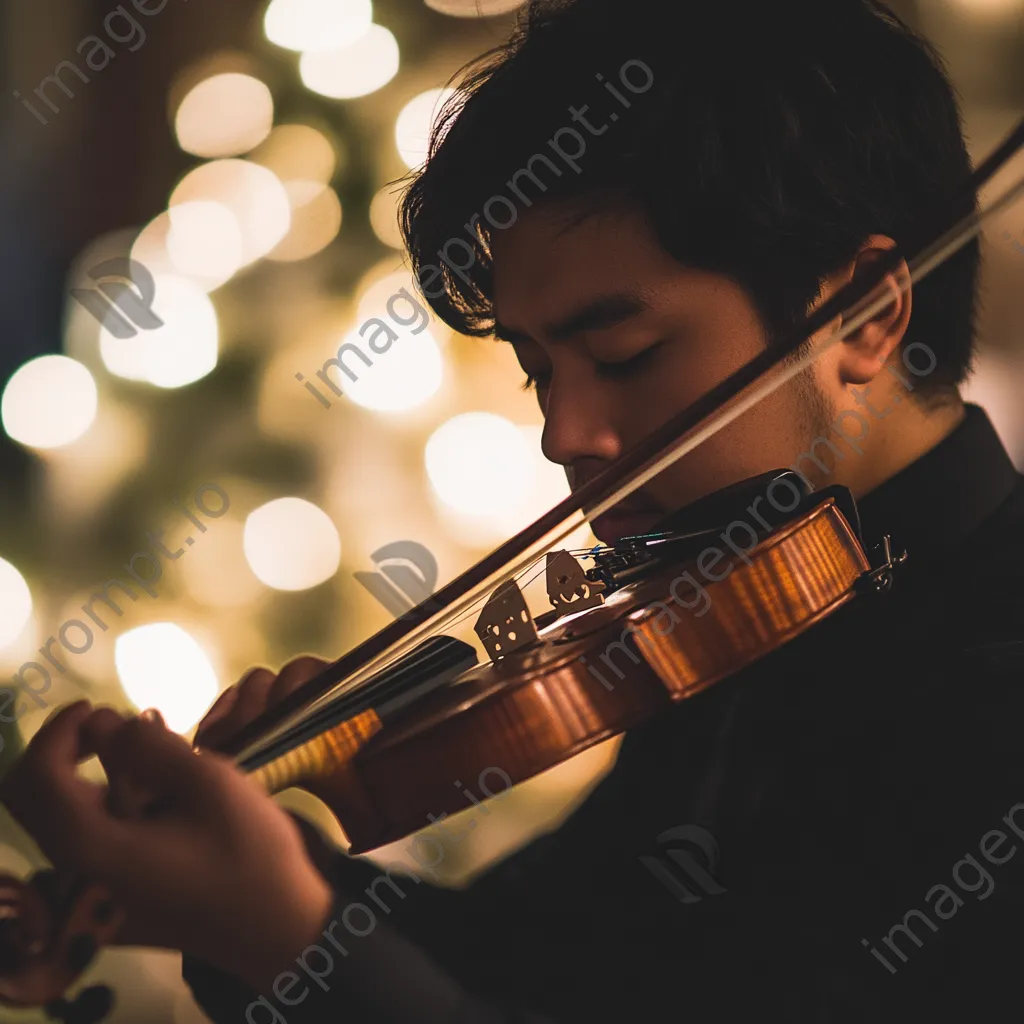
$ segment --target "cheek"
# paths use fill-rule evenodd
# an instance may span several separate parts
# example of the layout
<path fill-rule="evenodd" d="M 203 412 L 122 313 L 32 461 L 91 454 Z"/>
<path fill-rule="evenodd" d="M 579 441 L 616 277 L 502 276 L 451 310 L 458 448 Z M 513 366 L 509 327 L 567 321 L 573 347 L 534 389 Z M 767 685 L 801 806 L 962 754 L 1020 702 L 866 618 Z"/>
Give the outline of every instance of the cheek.
<path fill-rule="evenodd" d="M 783 387 L 746 412 L 681 459 L 647 486 L 647 490 L 669 507 L 680 507 L 723 487 L 770 470 L 786 468 L 792 464 L 801 450 L 800 411 L 791 388 Z M 676 405 L 677 411 L 704 391 L 699 392 Z"/>

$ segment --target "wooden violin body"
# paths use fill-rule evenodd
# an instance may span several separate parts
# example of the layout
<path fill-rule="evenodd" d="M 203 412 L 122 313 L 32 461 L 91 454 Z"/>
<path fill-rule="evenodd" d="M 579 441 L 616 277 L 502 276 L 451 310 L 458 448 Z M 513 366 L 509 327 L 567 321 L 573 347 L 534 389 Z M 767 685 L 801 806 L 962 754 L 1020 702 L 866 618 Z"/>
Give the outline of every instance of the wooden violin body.
<path fill-rule="evenodd" d="M 464 810 L 467 804 L 456 783 L 487 793 L 522 782 L 603 741 L 628 730 L 663 709 L 726 678 L 790 640 L 848 602 L 871 567 L 854 531 L 831 498 L 769 536 L 717 580 L 700 585 L 696 563 L 666 566 L 623 588 L 595 607 L 563 617 L 538 632 L 536 639 L 499 659 L 471 669 L 374 731 L 344 763 L 333 767 L 332 806 L 356 853 L 391 842 L 427 826 L 433 816 Z"/>
<path fill-rule="evenodd" d="M 705 563 L 701 532 L 684 536 L 690 556 L 657 560 L 628 570 L 629 581 L 602 599 L 601 586 L 572 571 L 558 575 L 548 622 L 536 630 L 515 584 L 506 584 L 491 597 L 498 607 L 497 621 L 488 621 L 486 608 L 477 629 L 493 659 L 465 670 L 387 715 L 381 705 L 368 707 L 249 771 L 270 792 L 311 784 L 328 803 L 358 853 L 395 841 L 467 806 L 460 788 L 493 796 L 633 727 L 680 701 L 730 676 L 795 637 L 848 602 L 862 584 L 881 585 L 892 562 L 873 572 L 855 531 L 834 497 L 825 497 L 771 531 L 725 570 Z M 84 887 L 75 901 L 42 899 L 37 887 L 6 878 L 2 882 L 4 920 L 0 935 L 0 1003 L 35 1006 L 64 992 L 86 965 L 85 948 L 94 951 L 114 937 L 120 919 L 96 887 Z"/>

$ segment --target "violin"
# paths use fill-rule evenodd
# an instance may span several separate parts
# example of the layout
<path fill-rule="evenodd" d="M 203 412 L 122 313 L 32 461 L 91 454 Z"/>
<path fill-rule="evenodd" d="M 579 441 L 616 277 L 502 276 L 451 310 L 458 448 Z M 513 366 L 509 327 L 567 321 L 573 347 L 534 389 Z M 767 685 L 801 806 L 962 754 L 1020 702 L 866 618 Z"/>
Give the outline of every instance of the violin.
<path fill-rule="evenodd" d="M 578 527 L 605 512 L 890 305 L 894 286 L 905 291 L 981 231 L 982 222 L 1024 192 L 1023 178 L 987 206 L 950 225 L 947 213 L 919 229 L 911 245 L 893 250 L 863 278 L 854 280 L 799 326 L 645 439 L 569 497 L 424 602 L 348 653 L 220 747 L 269 792 L 330 781 L 330 806 L 357 854 L 421 830 L 429 812 L 464 810 L 451 780 L 472 779 L 492 797 L 484 778 L 499 764 L 503 791 L 633 727 L 744 669 L 864 595 L 888 590 L 906 556 L 885 536 L 874 565 L 865 550 L 852 497 L 842 486 L 811 493 L 799 474 L 779 470 L 715 493 L 671 518 L 668 529 L 588 552 L 581 560 L 556 546 Z M 87 989 L 71 1004 L 61 998 L 123 922 L 103 888 L 46 871 L 26 882 L 0 875 L 0 1002 L 17 1007 L 46 1005 L 51 1017 L 83 1024 L 101 1020 L 110 1007 L 105 988 Z M 763 520 L 726 570 L 711 574 L 703 555 L 758 490 L 783 486 L 796 494 L 796 500 Z M 971 198 L 1024 144 L 1024 120 L 966 182 L 953 208 Z M 534 619 L 515 580 L 543 559 L 550 610 Z M 474 629 L 489 658 L 480 664 L 474 648 L 442 633 L 448 624 L 481 606 Z M 804 340 L 841 317 L 841 327 L 813 351 L 799 351 Z"/>

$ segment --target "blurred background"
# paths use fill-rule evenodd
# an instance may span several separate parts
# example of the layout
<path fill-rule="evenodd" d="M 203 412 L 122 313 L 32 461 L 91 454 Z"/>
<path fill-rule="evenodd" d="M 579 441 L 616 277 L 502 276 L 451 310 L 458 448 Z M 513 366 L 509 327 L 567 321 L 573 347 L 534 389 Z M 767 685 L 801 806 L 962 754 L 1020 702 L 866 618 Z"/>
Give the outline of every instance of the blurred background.
<path fill-rule="evenodd" d="M 399 288 L 414 294 L 394 220 L 399 179 L 422 162 L 428 127 L 457 68 L 508 36 L 517 0 L 140 0 L 117 7 L 109 0 L 6 0 L 2 8 L 4 99 L 0 205 L 0 679 L 7 680 L 56 636 L 50 688 L 15 725 L 0 725 L 2 772 L 56 705 L 84 696 L 125 709 L 160 708 L 171 727 L 188 736 L 217 694 L 253 665 L 275 666 L 308 651 L 332 660 L 391 621 L 393 613 L 355 579 L 385 544 L 411 540 L 432 552 L 441 586 L 568 493 L 563 474 L 539 456 L 540 415 L 508 347 L 456 335 L 431 317 L 417 335 L 401 327 L 390 350 L 375 355 L 354 330 L 370 318 L 413 317 L 409 303 L 387 306 Z M 937 45 L 961 94 L 972 155 L 984 156 L 1024 111 L 1024 0 L 899 0 L 891 5 Z M 986 231 L 980 354 L 967 396 L 987 407 L 1019 466 L 1024 466 L 1023 203 Z M 455 885 L 563 815 L 610 765 L 616 746 L 608 743 L 521 787 L 438 868 Z M 180 962 L 171 955 L 133 951 L 104 953 L 85 980 L 112 985 L 119 1000 L 112 1021 L 187 1024 L 204 1020 L 180 980 Z M 150 314 L 138 311 L 96 267 L 127 258 L 148 267 L 155 295 Z M 24 877 L 43 862 L 31 842 L 0 812 L 0 870 Z M 360 376 L 338 397 L 315 376 L 349 339 L 372 361 L 347 360 Z M 335 820 L 312 798 L 293 791 L 280 798 L 345 843 Z M 82 608 L 113 576 L 133 589 L 91 606 L 104 630 Z M 0 1010 L 0 1021 L 43 1021 L 43 1013 Z M 136 554 L 163 542 L 161 568 Z M 414 863 L 402 843 L 378 855 Z M 573 537 L 576 548 L 595 543 L 586 529 Z"/>

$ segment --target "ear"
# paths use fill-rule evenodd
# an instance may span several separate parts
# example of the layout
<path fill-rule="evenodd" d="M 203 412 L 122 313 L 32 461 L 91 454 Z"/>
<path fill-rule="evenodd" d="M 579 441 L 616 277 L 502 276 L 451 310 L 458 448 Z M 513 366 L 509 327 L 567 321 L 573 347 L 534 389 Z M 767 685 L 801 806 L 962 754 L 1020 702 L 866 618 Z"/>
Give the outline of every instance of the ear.
<path fill-rule="evenodd" d="M 893 271 L 883 279 L 892 293 L 893 301 L 843 341 L 838 347 L 835 365 L 842 385 L 864 386 L 875 378 L 904 337 L 910 318 L 912 306 L 912 294 L 910 288 L 901 291 L 900 283 L 909 281 L 909 268 L 902 260 Z M 885 235 L 871 235 L 865 242 L 852 262 L 841 270 L 827 278 L 822 290 L 823 301 L 854 279 L 861 277 L 879 260 L 897 244 Z"/>

